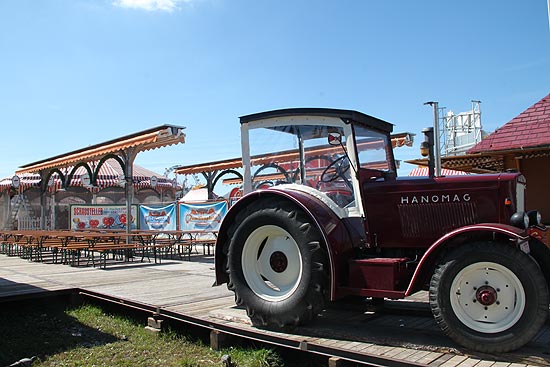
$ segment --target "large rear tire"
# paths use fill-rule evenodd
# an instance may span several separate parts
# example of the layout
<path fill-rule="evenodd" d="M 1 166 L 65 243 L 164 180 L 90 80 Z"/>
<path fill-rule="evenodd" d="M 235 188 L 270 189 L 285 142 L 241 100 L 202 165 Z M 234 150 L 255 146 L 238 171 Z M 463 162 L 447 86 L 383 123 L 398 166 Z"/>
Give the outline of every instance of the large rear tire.
<path fill-rule="evenodd" d="M 324 307 L 328 282 L 326 251 L 321 247 L 322 237 L 319 231 L 305 213 L 291 203 L 274 200 L 261 200 L 250 205 L 238 215 L 229 232 L 230 244 L 228 250 L 227 270 L 229 277 L 228 288 L 234 292 L 236 303 L 245 306 L 249 317 L 255 326 L 277 329 L 286 329 L 312 321 Z"/>
<path fill-rule="evenodd" d="M 548 286 L 540 269 L 532 258 L 516 248 L 507 244 L 486 242 L 466 245 L 453 250 L 439 263 L 432 277 L 430 285 L 430 303 L 434 317 L 439 325 L 446 334 L 458 343 L 470 349 L 487 353 L 502 353 L 516 349 L 526 344 L 537 334 L 547 318 L 549 302 Z"/>

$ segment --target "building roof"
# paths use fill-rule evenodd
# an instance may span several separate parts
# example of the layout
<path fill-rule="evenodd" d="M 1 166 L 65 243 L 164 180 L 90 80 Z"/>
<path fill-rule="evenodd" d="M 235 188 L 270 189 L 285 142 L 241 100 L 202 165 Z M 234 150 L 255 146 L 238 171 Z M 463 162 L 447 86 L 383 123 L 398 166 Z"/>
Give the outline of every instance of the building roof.
<path fill-rule="evenodd" d="M 486 153 L 480 153 L 441 157 L 441 163 L 442 169 L 446 169 L 462 171 L 469 173 L 493 173 L 505 171 L 504 155 L 506 154 L 494 152 L 488 152 Z M 418 159 L 404 161 L 407 163 L 420 166 L 428 166 L 428 158 L 421 158 Z M 524 158 L 538 156 L 542 153 L 539 151 L 525 151 L 518 155 Z"/>
<path fill-rule="evenodd" d="M 92 162 L 108 155 L 119 154 L 127 149 L 132 148 L 138 151 L 144 151 L 177 144 L 185 142 L 185 135 L 182 131 L 185 127 L 170 125 L 162 125 L 157 127 L 97 144 L 60 155 L 41 160 L 36 162 L 21 166 L 15 173 L 19 175 L 25 173 L 36 173 L 43 170 L 49 169 L 60 168 L 74 165 L 80 162 Z"/>
<path fill-rule="evenodd" d="M 469 153 L 483 153 L 499 151 L 520 150 L 535 148 L 546 147 L 550 148 L 550 94 L 549 94 L 488 136 L 466 152 Z"/>

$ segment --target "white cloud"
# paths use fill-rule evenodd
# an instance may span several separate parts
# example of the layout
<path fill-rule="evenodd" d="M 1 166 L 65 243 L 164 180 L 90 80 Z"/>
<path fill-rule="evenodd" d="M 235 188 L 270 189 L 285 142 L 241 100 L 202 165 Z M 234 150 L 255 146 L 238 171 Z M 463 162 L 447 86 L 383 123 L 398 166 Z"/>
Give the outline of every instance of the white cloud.
<path fill-rule="evenodd" d="M 125 8 L 140 9 L 150 11 L 164 11 L 171 12 L 178 9 L 178 3 L 185 2 L 189 2 L 192 0 L 113 0 L 113 4 L 117 6 Z"/>

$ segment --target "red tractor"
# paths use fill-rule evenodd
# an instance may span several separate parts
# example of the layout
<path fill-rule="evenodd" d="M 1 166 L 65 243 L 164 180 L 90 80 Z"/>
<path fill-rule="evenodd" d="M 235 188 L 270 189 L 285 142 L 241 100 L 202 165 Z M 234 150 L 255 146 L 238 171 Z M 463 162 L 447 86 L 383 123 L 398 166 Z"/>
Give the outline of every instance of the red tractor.
<path fill-rule="evenodd" d="M 236 304 L 244 306 L 253 324 L 259 327 L 285 330 L 311 321 L 323 310 L 327 302 L 351 296 L 378 299 L 400 299 L 422 290 L 428 290 L 430 305 L 437 323 L 453 340 L 470 349 L 483 352 L 505 352 L 521 347 L 535 336 L 545 322 L 549 309 L 550 249 L 530 233 L 534 229 L 539 233 L 544 230 L 539 212 L 525 210 L 525 178 L 519 173 L 441 177 L 397 177 L 391 141 L 392 124 L 356 111 L 314 108 L 278 110 L 240 117 L 244 173 L 243 186 L 245 194 L 228 212 L 221 225 L 216 246 L 216 284 L 225 283 L 235 294 Z M 261 168 L 252 174 L 252 166 Z"/>

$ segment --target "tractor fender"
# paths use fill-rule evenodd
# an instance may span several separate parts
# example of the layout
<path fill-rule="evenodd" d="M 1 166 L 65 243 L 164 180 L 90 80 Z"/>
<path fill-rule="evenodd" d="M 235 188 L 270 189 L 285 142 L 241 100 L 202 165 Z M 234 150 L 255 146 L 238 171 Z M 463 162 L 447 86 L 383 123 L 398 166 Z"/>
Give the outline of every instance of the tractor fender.
<path fill-rule="evenodd" d="M 281 201 L 286 200 L 291 202 L 306 213 L 320 232 L 324 243 L 320 244 L 326 249 L 329 262 L 330 288 L 330 300 L 335 299 L 336 284 L 338 284 L 338 279 L 345 276 L 345 269 L 346 259 L 349 258 L 352 246 L 352 241 L 348 227 L 339 216 L 319 199 L 305 192 L 293 190 L 285 190 L 273 188 L 262 190 L 256 190 L 244 196 L 235 203 L 226 214 L 220 226 L 215 247 L 215 264 L 216 280 L 214 285 L 220 285 L 229 281 L 226 271 L 227 250 L 231 239 L 228 235 L 229 228 L 233 223 L 238 213 L 246 208 L 250 203 L 275 197 Z"/>
<path fill-rule="evenodd" d="M 420 260 L 415 270 L 405 294 L 406 297 L 423 288 L 424 282 L 432 275 L 436 262 L 442 251 L 451 247 L 459 245 L 467 240 L 487 238 L 493 239 L 496 235 L 502 239 L 508 239 L 511 245 L 519 247 L 525 252 L 529 252 L 529 242 L 530 238 L 527 234 L 525 230 L 509 225 L 497 223 L 482 223 L 460 227 L 446 234 L 433 243 L 424 254 Z"/>

